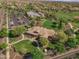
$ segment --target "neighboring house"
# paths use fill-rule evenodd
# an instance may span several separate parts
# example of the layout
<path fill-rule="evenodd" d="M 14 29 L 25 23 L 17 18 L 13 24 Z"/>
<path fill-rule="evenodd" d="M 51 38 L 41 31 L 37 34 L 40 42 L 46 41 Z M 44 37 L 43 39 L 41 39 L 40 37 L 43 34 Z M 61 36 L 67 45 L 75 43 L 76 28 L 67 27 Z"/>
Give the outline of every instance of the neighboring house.
<path fill-rule="evenodd" d="M 41 27 L 37 26 L 35 26 L 33 27 L 28 29 L 27 34 L 34 35 L 32 36 L 36 36 L 40 35 L 42 37 L 48 38 L 50 36 L 54 36 L 52 35 L 56 34 L 54 30 Z"/>
<path fill-rule="evenodd" d="M 20 25 L 28 25 L 30 22 L 28 18 L 24 16 L 23 17 L 19 17 L 13 16 L 11 20 L 9 22 L 9 28 L 10 28 Z"/>
<path fill-rule="evenodd" d="M 38 17 L 42 16 L 38 13 L 33 11 L 29 11 L 28 13 L 27 11 L 27 15 L 31 17 Z"/>
<path fill-rule="evenodd" d="M 65 25 L 65 33 L 71 36 L 73 35 L 73 37 L 76 37 L 73 27 L 75 27 L 71 24 L 73 23 L 69 23 Z"/>
<path fill-rule="evenodd" d="M 77 7 L 72 7 L 74 8 L 70 8 L 70 10 L 75 11 L 79 11 L 79 8 Z"/>
<path fill-rule="evenodd" d="M 73 29 L 73 27 L 72 23 L 68 23 L 65 25 L 65 29 Z"/>

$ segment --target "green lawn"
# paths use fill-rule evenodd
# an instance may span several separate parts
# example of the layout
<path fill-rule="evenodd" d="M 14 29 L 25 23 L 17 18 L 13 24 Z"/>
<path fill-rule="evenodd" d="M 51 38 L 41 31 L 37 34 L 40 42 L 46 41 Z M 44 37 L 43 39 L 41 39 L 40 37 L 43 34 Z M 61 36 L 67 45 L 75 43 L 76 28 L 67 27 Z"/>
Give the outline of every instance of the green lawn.
<path fill-rule="evenodd" d="M 41 59 L 43 59 L 43 54 L 41 48 L 40 50 L 32 45 L 32 42 L 28 40 L 23 40 L 25 41 L 22 41 L 14 45 L 15 48 L 17 52 L 24 54 L 28 52 L 29 52 L 33 55 L 33 59 L 38 59 L 36 58 Z"/>
<path fill-rule="evenodd" d="M 59 25 L 55 22 L 51 22 L 53 21 L 47 20 L 45 19 L 43 23 L 43 27 L 50 29 L 58 28 L 56 27 Z"/>

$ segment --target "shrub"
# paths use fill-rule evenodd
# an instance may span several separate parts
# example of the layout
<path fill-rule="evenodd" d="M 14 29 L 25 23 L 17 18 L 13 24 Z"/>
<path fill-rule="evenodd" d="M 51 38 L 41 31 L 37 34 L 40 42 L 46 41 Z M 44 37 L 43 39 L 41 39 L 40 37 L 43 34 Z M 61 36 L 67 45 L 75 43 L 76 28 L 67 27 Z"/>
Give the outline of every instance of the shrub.
<path fill-rule="evenodd" d="M 2 28 L 4 29 L 1 29 L 0 33 L 0 37 L 7 37 L 8 33 L 6 28 Z"/>
<path fill-rule="evenodd" d="M 48 39 L 41 37 L 40 40 L 40 42 L 43 47 L 47 47 L 49 43 Z"/>
<path fill-rule="evenodd" d="M 13 37 L 18 36 L 25 32 L 26 30 L 27 29 L 23 26 L 19 26 L 14 29 L 9 31 L 9 37 Z"/>
<path fill-rule="evenodd" d="M 4 49 L 8 46 L 7 45 L 6 43 L 2 43 L 1 45 L 0 43 L 0 49 Z"/>
<path fill-rule="evenodd" d="M 55 44 L 55 50 L 56 50 L 61 53 L 64 52 L 65 52 L 65 48 L 64 44 L 60 43 L 56 43 L 58 44 Z"/>
<path fill-rule="evenodd" d="M 65 34 L 63 30 L 60 30 L 57 35 L 58 35 L 59 39 L 60 42 L 64 43 L 68 40 L 68 36 Z"/>
<path fill-rule="evenodd" d="M 71 38 L 73 39 L 68 39 L 67 43 L 66 41 L 67 46 L 69 46 L 71 48 L 77 47 L 76 46 L 78 43 L 78 39 L 75 39 Z"/>

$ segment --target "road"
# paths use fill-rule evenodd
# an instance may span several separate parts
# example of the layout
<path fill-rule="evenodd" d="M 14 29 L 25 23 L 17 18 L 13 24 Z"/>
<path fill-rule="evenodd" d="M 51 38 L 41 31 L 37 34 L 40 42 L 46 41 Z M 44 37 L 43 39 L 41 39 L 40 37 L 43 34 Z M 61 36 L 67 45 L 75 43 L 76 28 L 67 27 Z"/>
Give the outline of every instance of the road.
<path fill-rule="evenodd" d="M 22 34 L 22 39 L 19 40 L 15 42 L 9 44 L 9 46 L 11 46 L 20 42 L 24 40 L 28 40 L 29 38 L 24 38 L 24 34 Z M 32 40 L 36 38 L 31 38 L 32 39 L 29 41 L 34 41 Z"/>
<path fill-rule="evenodd" d="M 9 41 L 8 37 L 7 36 L 6 42 L 8 46 L 7 45 L 6 52 L 6 59 L 10 59 L 10 52 Z"/>
<path fill-rule="evenodd" d="M 71 50 L 67 52 L 61 54 L 53 57 L 48 57 L 50 56 L 45 57 L 45 59 L 63 59 L 63 58 L 71 56 L 77 53 L 79 53 L 79 46 L 78 48 Z"/>
<path fill-rule="evenodd" d="M 22 39 L 17 41 L 10 44 L 8 45 L 10 46 L 18 43 L 24 40 L 27 40 L 25 39 L 24 38 L 24 34 L 22 34 Z"/>
<path fill-rule="evenodd" d="M 8 46 L 7 45 L 6 52 L 6 59 L 10 59 L 10 51 L 9 40 L 8 35 L 6 38 L 6 42 Z M 8 10 L 7 9 L 6 14 L 6 21 L 7 33 L 9 32 L 8 27 L 8 22 L 9 18 L 8 17 L 8 12 L 7 14 Z"/>

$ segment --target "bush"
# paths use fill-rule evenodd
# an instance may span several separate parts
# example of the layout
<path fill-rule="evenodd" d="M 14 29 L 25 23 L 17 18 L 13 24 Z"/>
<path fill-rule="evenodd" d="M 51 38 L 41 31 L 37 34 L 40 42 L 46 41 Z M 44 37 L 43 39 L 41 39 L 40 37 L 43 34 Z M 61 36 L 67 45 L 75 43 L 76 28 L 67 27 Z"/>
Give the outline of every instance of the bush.
<path fill-rule="evenodd" d="M 64 43 L 68 40 L 68 36 L 65 34 L 63 30 L 60 30 L 57 35 L 58 35 L 59 39 L 60 42 Z"/>
<path fill-rule="evenodd" d="M 5 43 L 1 44 L 0 45 L 0 49 L 5 49 L 7 46 L 7 44 Z"/>
<path fill-rule="evenodd" d="M 55 47 L 55 45 L 51 43 L 49 43 L 48 47 L 52 49 L 56 48 Z"/>
<path fill-rule="evenodd" d="M 40 40 L 40 42 L 43 47 L 47 47 L 49 43 L 48 39 L 41 37 Z"/>
<path fill-rule="evenodd" d="M 76 38 L 79 39 L 79 34 L 78 35 L 77 33 Z"/>
<path fill-rule="evenodd" d="M 25 32 L 26 30 L 27 29 L 23 26 L 19 26 L 14 29 L 9 31 L 9 37 L 13 37 L 18 36 Z"/>
<path fill-rule="evenodd" d="M 27 4 L 25 4 L 23 9 L 25 12 L 29 11 L 33 9 L 33 7 L 31 3 Z"/>
<path fill-rule="evenodd" d="M 60 42 L 58 42 L 54 44 L 50 43 L 49 43 L 48 47 L 58 52 L 62 53 L 66 51 L 64 44 Z"/>
<path fill-rule="evenodd" d="M 67 46 L 69 46 L 71 48 L 75 48 L 78 43 L 78 39 L 75 39 L 71 38 L 73 39 L 68 39 L 67 43 L 66 41 Z"/>
<path fill-rule="evenodd" d="M 16 30 L 10 30 L 9 33 L 9 37 L 14 37 L 18 35 Z"/>
<path fill-rule="evenodd" d="M 55 44 L 55 50 L 56 50 L 61 53 L 64 52 L 65 52 L 65 48 L 64 44 L 60 43 L 56 43 L 58 44 Z"/>
<path fill-rule="evenodd" d="M 7 34 L 7 30 L 8 29 L 4 28 L 0 31 L 0 37 L 7 37 L 8 33 Z"/>

